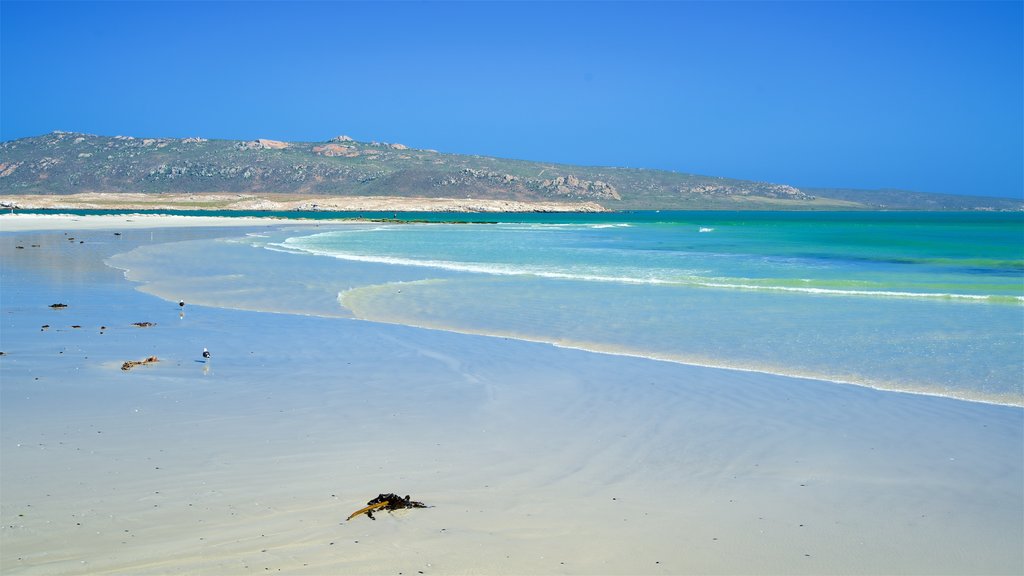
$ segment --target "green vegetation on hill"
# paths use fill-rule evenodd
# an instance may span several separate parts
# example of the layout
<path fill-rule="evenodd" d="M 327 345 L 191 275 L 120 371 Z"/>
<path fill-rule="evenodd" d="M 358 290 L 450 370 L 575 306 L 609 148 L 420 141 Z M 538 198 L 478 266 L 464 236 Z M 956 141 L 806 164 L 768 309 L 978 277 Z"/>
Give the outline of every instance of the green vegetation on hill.
<path fill-rule="evenodd" d="M 109 137 L 56 131 L 45 135 L 0 143 L 0 193 L 64 195 L 83 192 L 280 193 L 331 196 L 379 196 L 493 199 L 527 201 L 591 201 L 613 210 L 664 209 L 750 209 L 835 210 L 839 209 L 1022 210 L 1024 203 L 1005 199 L 966 197 L 896 191 L 802 190 L 786 185 L 654 170 L 577 166 L 444 153 L 379 142 L 356 142 L 344 135 L 322 143 L 288 143 L 269 140 L 242 141 L 158 138 Z"/>

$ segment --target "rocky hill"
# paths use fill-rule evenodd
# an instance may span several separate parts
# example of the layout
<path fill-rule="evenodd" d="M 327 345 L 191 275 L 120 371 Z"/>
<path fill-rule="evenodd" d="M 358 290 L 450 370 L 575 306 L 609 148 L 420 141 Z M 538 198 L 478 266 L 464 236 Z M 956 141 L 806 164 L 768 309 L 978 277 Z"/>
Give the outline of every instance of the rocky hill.
<path fill-rule="evenodd" d="M 0 143 L 0 195 L 63 195 L 104 192 L 201 194 L 210 193 L 281 194 L 309 197 L 404 197 L 596 204 L 612 210 L 659 209 L 963 209 L 1022 210 L 1024 203 L 1013 200 L 909 193 L 896 191 L 802 190 L 786 185 L 654 170 L 577 166 L 444 153 L 385 142 L 359 142 L 342 135 L 325 142 L 285 142 L 267 139 L 247 141 L 160 138 L 110 137 L 68 132 L 55 132 L 45 135 Z"/>

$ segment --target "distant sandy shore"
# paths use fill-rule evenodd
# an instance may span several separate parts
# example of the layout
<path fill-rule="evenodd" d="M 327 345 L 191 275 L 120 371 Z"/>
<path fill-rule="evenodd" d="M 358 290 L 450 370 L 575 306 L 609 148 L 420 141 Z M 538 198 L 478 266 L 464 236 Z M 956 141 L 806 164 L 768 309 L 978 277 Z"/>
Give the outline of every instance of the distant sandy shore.
<path fill-rule="evenodd" d="M 247 217 L 191 216 L 148 214 L 102 215 L 81 216 L 66 214 L 46 214 L 6 213 L 0 215 L 0 232 L 42 231 L 49 230 L 113 230 L 155 228 L 176 228 L 268 226 L 284 224 L 293 225 L 335 223 L 341 223 L 341 220 L 314 220 Z"/>
<path fill-rule="evenodd" d="M 595 202 L 519 201 L 511 200 L 397 197 L 365 197 L 361 196 L 327 197 L 275 194 L 211 193 L 204 194 L 147 193 L 83 193 L 71 195 L 0 195 L 0 206 L 27 209 L 191 210 L 300 211 L 388 211 L 411 212 L 605 212 L 605 208 Z"/>

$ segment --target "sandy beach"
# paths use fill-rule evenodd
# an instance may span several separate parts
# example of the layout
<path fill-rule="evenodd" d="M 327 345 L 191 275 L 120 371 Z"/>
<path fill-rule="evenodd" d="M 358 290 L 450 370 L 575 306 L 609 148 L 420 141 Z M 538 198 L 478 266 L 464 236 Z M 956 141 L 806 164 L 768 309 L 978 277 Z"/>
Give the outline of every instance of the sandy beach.
<path fill-rule="evenodd" d="M 313 222 L 301 220 L 289 220 L 270 218 L 243 217 L 233 218 L 198 216 L 168 216 L 148 214 L 102 215 L 81 216 L 70 214 L 43 214 L 15 213 L 13 214 L 0 214 L 0 232 L 22 232 L 56 230 L 112 230 L 168 228 L 251 227 L 287 223 L 291 225 L 319 224 L 324 221 Z"/>
<path fill-rule="evenodd" d="M 588 352 L 528 342 L 297 313 L 285 314 L 194 305 L 145 293 L 105 260 L 143 245 L 233 237 L 288 226 L 345 226 L 339 223 L 159 216 L 0 216 L 0 571 L 4 574 L 713 574 L 1021 574 L 1024 565 L 1024 409 L 876 389 Z M 379 493 L 407 494 L 430 507 L 345 519 Z M 122 371 L 124 361 L 159 360 Z"/>
<path fill-rule="evenodd" d="M 252 211 L 365 211 L 446 212 L 602 212 L 606 209 L 596 202 L 586 201 L 528 201 L 462 198 L 348 196 L 315 196 L 292 194 L 188 193 L 118 193 L 89 192 L 63 195 L 0 195 L 0 207 L 15 207 L 23 209 L 211 210 Z"/>

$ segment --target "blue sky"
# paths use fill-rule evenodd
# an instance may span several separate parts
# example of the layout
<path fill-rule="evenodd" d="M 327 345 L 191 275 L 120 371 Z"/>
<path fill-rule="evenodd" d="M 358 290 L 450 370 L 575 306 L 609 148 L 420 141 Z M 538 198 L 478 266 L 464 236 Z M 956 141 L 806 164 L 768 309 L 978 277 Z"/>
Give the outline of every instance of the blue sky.
<path fill-rule="evenodd" d="M 1022 2 L 633 2 L 627 3 L 441 2 L 14 2 L 0 1 L 0 138 L 8 140 L 60 130 L 116 135 L 319 141 L 339 134 L 443 151 L 580 164 L 646 167 L 810 186 L 901 189 L 1023 198 L 1024 192 L 1024 11 Z"/>

